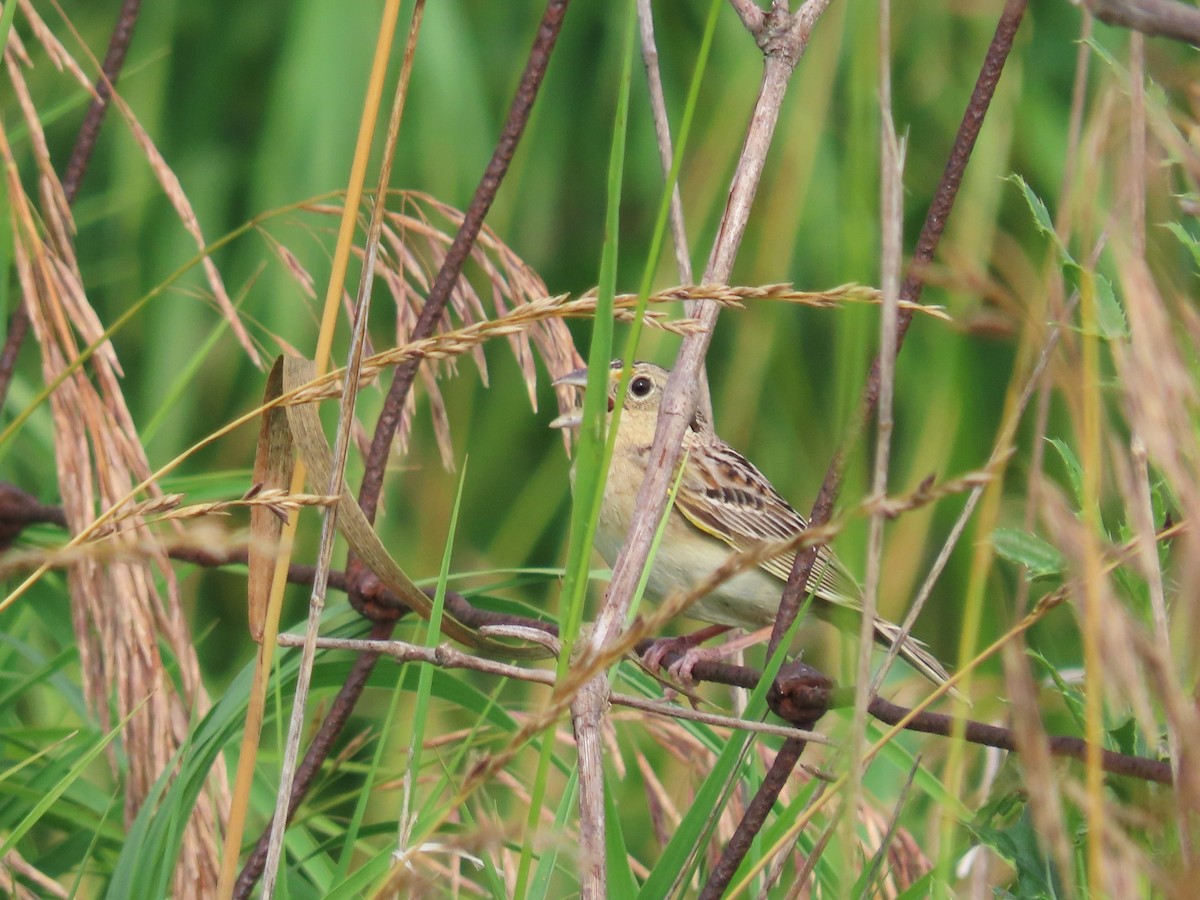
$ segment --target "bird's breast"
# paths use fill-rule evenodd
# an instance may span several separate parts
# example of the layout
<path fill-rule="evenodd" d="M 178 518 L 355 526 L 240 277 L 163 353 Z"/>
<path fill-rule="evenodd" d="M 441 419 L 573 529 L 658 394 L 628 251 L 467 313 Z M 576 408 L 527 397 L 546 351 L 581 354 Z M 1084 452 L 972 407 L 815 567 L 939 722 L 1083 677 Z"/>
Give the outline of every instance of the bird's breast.
<path fill-rule="evenodd" d="M 676 510 L 672 508 L 647 581 L 647 599 L 658 601 L 677 591 L 693 589 L 725 562 L 733 551 L 723 542 L 697 529 Z M 763 570 L 756 568 L 729 579 L 694 604 L 687 613 L 691 617 L 716 624 L 750 628 L 762 627 L 773 622 L 784 584 Z M 642 477 L 621 478 L 616 461 L 608 479 L 595 539 L 595 548 L 609 566 L 613 565 L 624 541 L 637 504 L 637 493 Z"/>

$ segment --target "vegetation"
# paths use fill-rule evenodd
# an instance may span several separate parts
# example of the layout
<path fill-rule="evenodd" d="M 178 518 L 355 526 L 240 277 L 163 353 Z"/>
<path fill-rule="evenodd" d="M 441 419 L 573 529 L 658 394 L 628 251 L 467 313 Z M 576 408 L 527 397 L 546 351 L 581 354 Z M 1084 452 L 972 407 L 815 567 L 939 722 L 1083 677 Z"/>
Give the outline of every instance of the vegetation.
<path fill-rule="evenodd" d="M 213 896 L 225 837 L 245 802 L 244 863 L 274 812 L 301 654 L 281 647 L 270 665 L 261 744 L 243 745 L 258 656 L 247 613 L 249 530 L 297 511 L 296 564 L 317 564 L 326 485 L 310 483 L 303 499 L 276 494 L 253 467 L 268 369 L 278 353 L 315 358 L 368 84 L 381 86 L 371 154 L 329 364 L 342 367 L 412 3 L 405 1 L 383 79 L 370 71 L 387 3 L 147 4 L 78 194 L 62 182 L 117 13 L 117 3 L 5 4 L 0 304 L 32 318 L 4 398 L 0 483 L 5 598 L 0 604 L 0 891 L 17 896 Z M 1199 262 L 1194 48 L 1105 25 L 1060 2 L 1026 12 L 919 301 L 945 313 L 915 316 L 897 360 L 886 494 L 902 508 L 883 528 L 879 610 L 900 622 L 944 547 L 950 555 L 913 630 L 964 681 L 936 710 L 1012 728 L 1019 754 L 914 731 L 891 735 L 857 778 L 842 778 L 889 727 L 856 719 L 850 703 L 827 713 L 730 883 L 737 895 L 1184 896 L 1200 852 L 1196 652 L 1200 449 L 1195 268 Z M 662 223 L 665 180 L 629 3 L 576 3 L 569 10 L 529 124 L 418 376 L 389 460 L 376 528 L 389 554 L 454 627 L 459 595 L 479 610 L 552 621 L 574 638 L 573 585 L 593 618 L 607 577 L 580 537 L 603 447 L 583 447 L 573 508 L 563 441 L 547 424 L 571 398 L 549 382 L 585 360 L 634 354 L 669 366 L 693 325 L 676 297 L 652 296 L 645 328 L 631 319 L 645 292 L 702 279 L 763 73 L 763 55 L 729 3 L 656 3 L 657 48 L 674 138 L 690 120 L 678 175 L 694 277 L 682 277 Z M 795 286 L 825 299 L 746 291 L 720 314 L 706 360 L 716 427 L 807 514 L 839 447 L 848 449 L 831 531 L 838 555 L 862 581 L 871 567 L 876 419 L 855 430 L 881 332 L 877 293 L 885 281 L 878 4 L 833 3 L 821 16 L 789 86 L 730 284 Z M 589 888 L 570 692 L 496 673 L 382 659 L 286 831 L 276 890 L 285 896 L 571 896 Z M 423 305 L 502 130 L 543 5 L 457 0 L 424 9 L 389 184 L 365 352 L 381 354 L 357 396 L 345 484 L 357 496 L 372 435 Z M 612 897 L 700 892 L 784 740 L 615 704 L 602 731 L 608 891 Z M 1002 9 L 898 3 L 890 13 L 891 116 L 904 140 L 902 225 L 907 266 Z M 1055 760 L 1045 735 L 1082 738 L 1106 750 L 1173 763 L 1175 785 L 1102 772 L 1099 758 Z M 312 666 L 302 745 L 338 705 L 357 654 L 323 648 Z M 856 643 L 809 619 L 793 646 L 840 684 L 855 683 Z M 759 694 L 703 683 L 704 710 L 779 723 Z M 333 577 L 320 636 L 362 639 L 372 630 Z M 617 694 L 661 700 L 662 686 L 627 658 L 612 667 Z M 303 634 L 312 572 L 287 590 L 279 631 Z M 897 665 L 881 693 L 916 705 L 928 685 Z M 422 647 L 440 641 L 422 617 L 404 616 L 392 636 Z M 331 439 L 343 404 L 336 384 L 320 407 Z M 563 662 L 514 660 L 575 686 Z M 253 763 L 249 782 L 236 780 L 240 754 Z M 527 635 L 487 638 L 528 649 Z"/>

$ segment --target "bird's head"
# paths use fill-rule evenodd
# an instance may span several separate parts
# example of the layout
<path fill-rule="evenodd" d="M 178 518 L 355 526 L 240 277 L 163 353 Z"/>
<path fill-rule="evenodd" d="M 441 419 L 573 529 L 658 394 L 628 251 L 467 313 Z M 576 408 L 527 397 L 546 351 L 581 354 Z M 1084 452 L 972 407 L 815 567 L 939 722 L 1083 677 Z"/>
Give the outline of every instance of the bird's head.
<path fill-rule="evenodd" d="M 659 408 L 669 372 L 656 364 L 636 360 L 630 367 L 627 391 L 619 427 L 622 438 L 645 435 L 644 443 L 649 444 L 653 439 Z M 610 417 L 615 407 L 620 380 L 625 371 L 623 361 L 618 359 L 609 364 L 607 384 L 607 407 Z M 578 427 L 582 421 L 582 408 L 577 408 L 552 420 L 549 427 L 558 428 Z M 582 367 L 556 380 L 555 385 L 568 385 L 583 388 L 587 386 L 588 370 Z"/>

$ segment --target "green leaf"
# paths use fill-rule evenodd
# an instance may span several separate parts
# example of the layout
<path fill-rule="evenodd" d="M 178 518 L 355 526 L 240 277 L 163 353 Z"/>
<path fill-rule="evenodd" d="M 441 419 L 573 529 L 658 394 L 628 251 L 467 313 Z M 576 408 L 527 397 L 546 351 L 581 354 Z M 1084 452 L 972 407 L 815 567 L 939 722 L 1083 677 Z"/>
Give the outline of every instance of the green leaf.
<path fill-rule="evenodd" d="M 550 840 L 539 859 L 527 893 L 528 897 L 546 897 L 548 893 L 552 876 L 558 865 L 559 853 L 563 846 L 562 841 Z M 566 834 L 570 826 L 572 814 L 575 808 L 578 790 L 578 769 L 570 774 L 566 785 L 562 792 L 555 816 L 555 834 Z"/>
<path fill-rule="evenodd" d="M 1022 177 L 1014 173 L 1006 179 L 1016 185 L 1020 190 L 1034 218 L 1034 222 L 1038 229 L 1049 237 L 1055 245 L 1062 263 L 1077 267 L 1079 266 L 1072 257 L 1055 230 L 1052 219 L 1044 202 L 1033 191 Z"/>
<path fill-rule="evenodd" d="M 1108 340 L 1129 338 L 1129 330 L 1126 316 L 1109 280 L 1100 274 L 1093 274 L 1096 304 L 1097 320 L 1100 336 Z"/>
<path fill-rule="evenodd" d="M 1069 446 L 1064 442 L 1058 439 L 1048 439 L 1050 444 L 1055 448 L 1065 466 L 1077 504 L 1082 506 L 1083 487 L 1082 468 L 1077 457 Z"/>
<path fill-rule="evenodd" d="M 1025 567 L 1029 578 L 1061 574 L 1065 569 L 1065 561 L 1057 549 L 1037 536 L 1019 529 L 1009 528 L 997 528 L 992 534 L 992 544 L 1000 556 Z"/>
<path fill-rule="evenodd" d="M 1164 225 L 1184 246 L 1189 251 L 1196 266 L 1200 269 L 1200 242 L 1180 224 L 1176 222 L 1169 222 Z"/>
<path fill-rule="evenodd" d="M 1063 678 L 1058 668 L 1050 661 L 1037 651 L 1031 649 L 1026 651 L 1029 657 L 1041 665 L 1049 676 L 1055 683 L 1066 708 L 1080 731 L 1085 730 L 1086 710 L 1081 692 Z"/>
<path fill-rule="evenodd" d="M 1041 851 L 1040 840 L 1029 810 L 1021 800 L 1021 814 L 1013 824 L 998 828 L 993 817 L 982 818 L 966 825 L 982 844 L 990 848 L 1014 866 L 1017 874 L 1017 891 L 1011 895 L 1022 900 L 1047 900 L 1061 896 L 1061 885 L 1059 877 L 1050 861 Z"/>
<path fill-rule="evenodd" d="M 95 740 L 74 762 L 66 773 L 44 792 L 6 836 L 0 848 L 0 857 L 4 857 L 57 802 L 63 795 L 91 766 L 94 761 L 117 736 L 129 721 L 140 709 L 140 704 L 109 732 Z M 0 778 L 6 779 L 38 758 L 34 756 L 0 774 Z"/>
<path fill-rule="evenodd" d="M 605 838 L 608 890 L 611 897 L 636 897 L 638 890 L 638 885 L 629 862 L 629 850 L 622 829 L 617 804 L 611 788 L 617 782 L 616 773 L 609 769 L 604 780 L 604 796 L 606 831 Z"/>

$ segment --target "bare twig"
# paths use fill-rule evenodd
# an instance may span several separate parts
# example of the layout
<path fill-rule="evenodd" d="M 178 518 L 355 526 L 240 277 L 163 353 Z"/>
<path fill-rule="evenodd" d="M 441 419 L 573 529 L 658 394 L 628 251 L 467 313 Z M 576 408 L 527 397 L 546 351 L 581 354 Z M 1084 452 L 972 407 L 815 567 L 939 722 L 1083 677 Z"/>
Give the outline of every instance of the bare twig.
<path fill-rule="evenodd" d="M 564 20 L 569 0 L 548 0 L 544 13 L 501 135 L 452 244 L 449 248 L 411 334 L 414 341 L 431 335 L 439 322 L 466 260 L 504 178 L 528 120 Z M 420 360 L 413 358 L 398 366 L 378 420 L 366 462 L 358 500 L 369 521 L 374 521 L 387 459 Z"/>
<path fill-rule="evenodd" d="M 673 162 L 674 153 L 658 59 L 658 52 L 655 38 L 651 0 L 637 0 L 637 11 L 644 66 L 646 70 L 648 90 L 661 164 L 665 180 L 669 180 Z M 692 268 L 679 186 L 677 181 L 670 185 L 669 220 L 679 276 L 685 282 L 692 282 Z M 706 373 L 702 369 L 698 386 L 698 405 L 711 422 L 713 414 L 711 396 Z M 688 316 L 695 316 L 700 308 L 700 301 L 693 300 L 685 302 L 685 311 Z"/>
<path fill-rule="evenodd" d="M 790 738 L 784 742 L 716 865 L 712 869 L 700 897 L 704 900 L 715 900 L 723 895 L 744 856 L 745 848 L 753 841 L 800 758 L 808 742 L 798 738 Z M 793 693 L 810 692 L 808 699 L 815 700 L 803 708 L 789 703 L 789 697 L 774 685 L 770 694 L 770 703 L 776 713 L 786 712 L 788 721 L 801 728 L 811 728 L 824 712 L 821 706 L 821 697 L 828 701 L 833 682 L 811 667 L 801 663 L 792 663 L 787 669 Z"/>
<path fill-rule="evenodd" d="M 289 822 L 312 785 L 321 767 L 357 704 L 382 653 L 368 645 L 359 655 L 309 746 L 292 782 L 287 817 Z M 235 900 L 242 900 L 250 896 L 266 865 L 272 825 L 268 823 L 238 876 L 232 895 Z M 374 622 L 369 637 L 370 641 L 387 641 L 394 627 L 394 621 Z M 332 586 L 343 573 L 331 573 L 329 582 Z"/>
<path fill-rule="evenodd" d="M 1027 0 L 1007 0 L 957 133 L 944 171 L 926 216 L 900 296 L 901 303 L 918 303 L 923 287 L 923 271 L 932 260 L 951 211 L 968 162 L 1025 10 Z M 811 512 L 810 521 L 817 526 L 828 520 L 840 489 L 846 459 L 876 408 L 880 386 L 879 357 L 872 364 L 856 418 L 851 429 L 832 459 Z M 798 556 L 782 599 L 770 647 L 776 646 L 793 621 L 805 593 L 808 577 L 817 558 L 817 548 Z M 902 311 L 898 321 L 897 352 L 901 349 L 912 315 Z"/>
<path fill-rule="evenodd" d="M 1200 46 L 1200 11 L 1193 6 L 1171 0 L 1083 0 L 1083 4 L 1095 17 L 1108 24 L 1126 28 L 1150 36 L 1160 36 Z"/>
<path fill-rule="evenodd" d="M 814 710 L 833 708 L 852 701 L 846 690 L 829 687 L 814 688 L 808 683 L 815 677 L 810 672 L 801 683 L 809 686 L 797 689 L 793 671 L 783 673 L 769 695 L 773 711 L 790 723 L 814 718 Z M 558 633 L 554 623 L 479 609 L 455 591 L 446 592 L 446 606 L 456 619 L 477 628 L 489 625 L 513 625 L 540 629 L 551 635 Z M 702 660 L 692 669 L 696 680 L 723 684 L 750 690 L 760 682 L 761 672 L 752 668 Z M 328 573 L 328 586 L 348 592 L 353 590 L 383 606 L 395 609 L 399 601 L 373 576 L 356 583 L 348 573 L 335 570 Z M 246 563 L 245 548 L 219 551 L 185 547 L 171 547 L 170 558 L 208 568 Z M 1170 764 L 1113 753 L 1108 770 L 1165 783 L 1171 782 Z M 968 741 L 1018 752 L 1018 748 L 1010 729 L 968 722 L 963 739 Z M 318 638 L 318 646 L 339 646 L 371 653 L 387 649 L 384 636 L 390 629 L 390 622 L 373 631 L 371 640 L 360 642 Z M 921 712 L 904 727 L 921 732 L 951 736 L 953 717 Z M 909 714 L 909 709 L 874 698 L 868 708 L 872 716 L 893 725 Z M 316 567 L 294 564 L 288 567 L 288 581 L 293 584 L 312 585 Z M 1071 738 L 1051 738 L 1051 753 L 1076 757 L 1079 741 Z M 1120 549 L 1109 567 L 1128 562 L 1139 552 L 1137 537 Z M 1184 526 L 1177 524 L 1155 536 L 1162 541 L 1180 532 Z M 297 772 L 296 785 L 301 785 L 302 773 L 309 764 L 309 757 Z M 648 639 L 637 644 L 638 653 L 644 651 L 652 642 Z M 280 644 L 296 641 L 295 637 L 280 636 Z M 1045 609 L 1062 599 L 1042 600 Z M 304 792 L 296 786 L 297 801 Z M 679 657 L 669 654 L 667 663 Z M 340 701 L 335 701 L 334 710 L 340 709 Z M 803 735 L 808 740 L 818 739 L 812 735 Z"/>
<path fill-rule="evenodd" d="M 358 390 L 359 376 L 363 360 L 377 257 L 394 155 L 411 72 L 411 53 L 415 47 L 423 15 L 424 3 L 418 0 L 413 12 L 408 41 L 408 54 L 395 91 L 365 246 L 365 256 L 355 309 L 343 391 L 339 408 L 338 424 L 333 450 L 333 463 L 327 495 L 338 498 L 343 492 Z M 282 851 L 283 839 L 292 797 L 292 783 L 304 725 L 308 693 L 315 656 L 315 645 L 324 608 L 334 542 L 337 532 L 338 509 L 337 504 L 324 508 L 315 575 L 310 599 L 306 631 L 281 769 L 274 816 L 271 824 L 263 882 L 263 898 L 271 899 Z"/>
<path fill-rule="evenodd" d="M 399 662 L 418 662 L 446 669 L 467 669 L 505 678 L 550 686 L 554 686 L 555 676 L 552 670 L 526 667 L 472 655 L 445 643 L 431 647 L 395 640 L 368 639 L 318 638 L 315 645 L 322 650 L 346 650 L 364 654 L 385 655 Z M 826 744 L 832 743 L 826 736 L 807 730 L 698 711 L 672 703 L 616 693 L 611 695 L 613 704 L 666 717 L 697 722 L 723 728 L 795 738 Z M 285 633 L 279 636 L 279 645 L 293 647 L 303 646 L 303 636 Z M 538 629 L 544 633 L 544 625 Z"/>
<path fill-rule="evenodd" d="M 111 37 L 100 75 L 96 80 L 93 97 L 81 126 L 62 180 L 64 193 L 70 202 L 74 202 L 98 137 L 100 128 L 108 108 L 112 92 L 124 63 L 141 8 L 141 0 L 124 0 Z"/>
<path fill-rule="evenodd" d="M 638 492 L 633 520 L 614 565 L 609 588 L 590 637 L 590 647 L 595 654 L 614 641 L 622 630 L 633 593 L 647 562 L 657 526 L 666 508 L 669 487 L 681 452 L 683 434 L 696 409 L 696 389 L 719 309 L 710 303 L 700 311 L 701 332 L 685 337 L 664 391 L 653 445 L 648 458 L 646 474 Z M 808 0 L 795 16 L 789 13 L 785 4 L 774 4 L 770 13 L 765 14 L 754 37 L 766 56 L 759 93 L 730 189 L 730 193 L 704 275 L 705 282 L 727 282 L 745 230 L 791 74 L 807 46 L 813 27 L 830 0 Z M 582 893 L 586 899 L 605 896 L 603 796 L 602 773 L 586 782 L 580 778 L 580 806 L 597 812 L 581 822 L 581 840 L 586 858 Z M 573 711 L 583 767 L 583 753 L 600 754 L 599 724 L 606 706 L 607 680 L 599 675 L 582 687 Z M 742 13 L 754 19 L 748 9 Z"/>
<path fill-rule="evenodd" d="M 637 7 L 643 60 L 647 76 L 648 91 L 664 179 L 669 178 L 674 154 L 654 33 L 653 16 L 650 0 L 638 0 Z M 693 280 L 680 191 L 677 181 L 671 188 L 670 209 L 670 224 L 679 276 L 682 282 L 689 283 Z M 694 315 L 694 303 L 687 307 L 688 315 Z"/>
<path fill-rule="evenodd" d="M 909 730 L 930 734 L 952 737 L 961 729 L 964 741 L 1016 752 L 1020 751 L 1011 729 L 974 721 L 963 722 L 954 717 L 936 713 L 923 712 L 909 718 L 904 727 Z M 1101 750 L 1101 767 L 1103 771 L 1168 785 L 1172 783 L 1171 764 L 1165 761 Z M 1085 761 L 1087 757 L 1087 744 L 1082 738 L 1058 736 L 1048 739 L 1051 755 Z M 872 716 L 887 724 L 897 724 L 910 715 L 906 708 L 875 696 L 870 707 Z"/>

